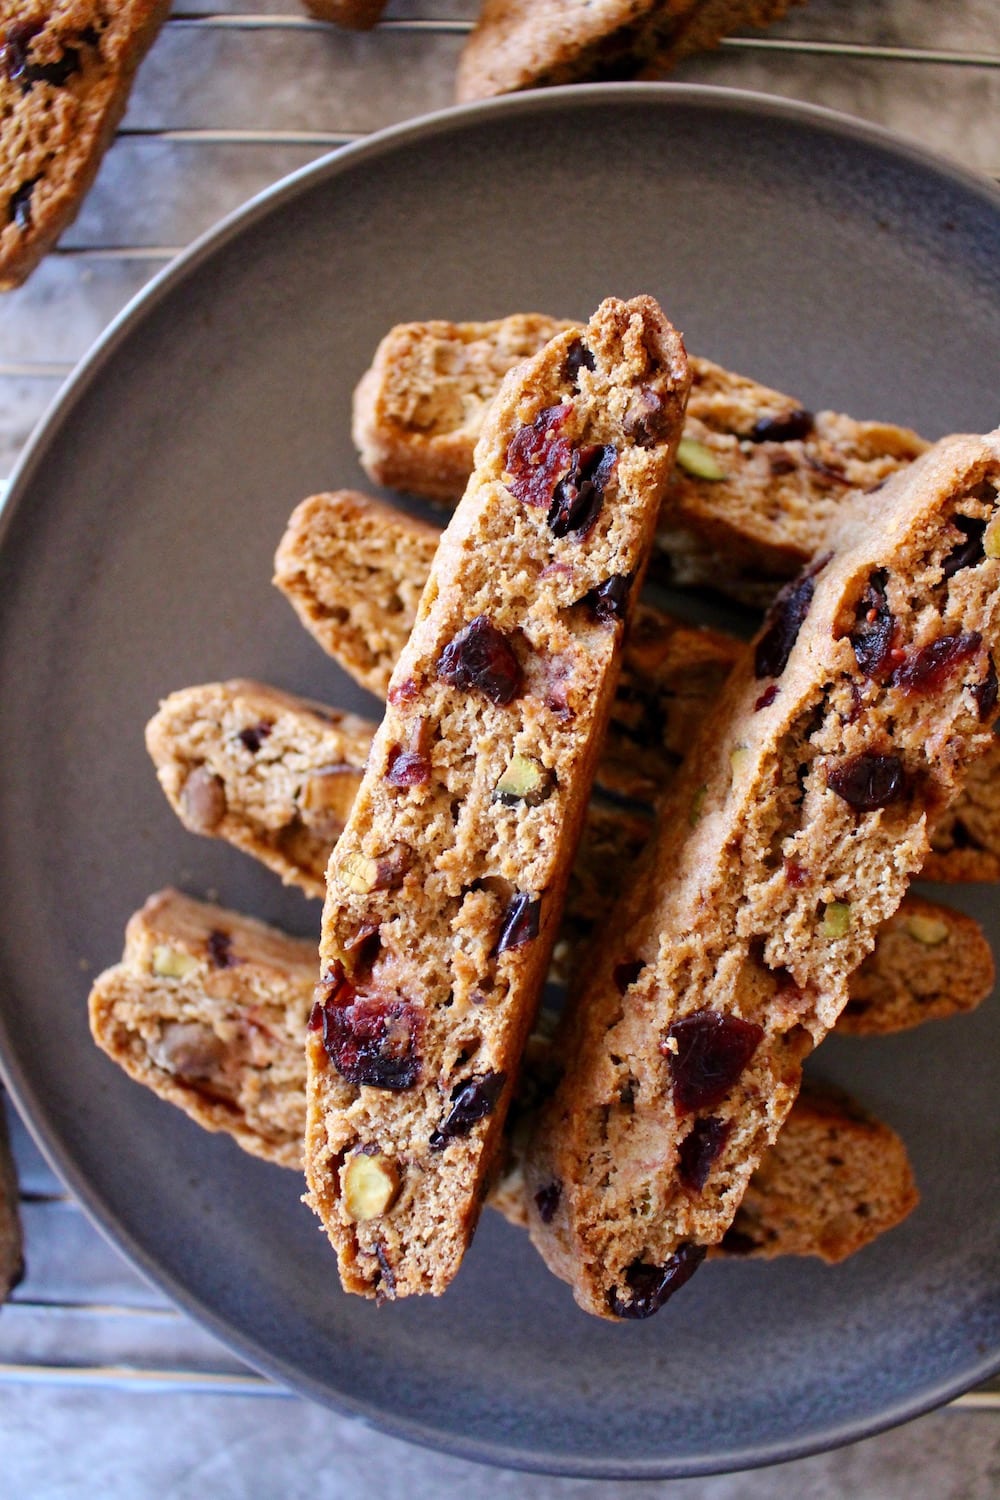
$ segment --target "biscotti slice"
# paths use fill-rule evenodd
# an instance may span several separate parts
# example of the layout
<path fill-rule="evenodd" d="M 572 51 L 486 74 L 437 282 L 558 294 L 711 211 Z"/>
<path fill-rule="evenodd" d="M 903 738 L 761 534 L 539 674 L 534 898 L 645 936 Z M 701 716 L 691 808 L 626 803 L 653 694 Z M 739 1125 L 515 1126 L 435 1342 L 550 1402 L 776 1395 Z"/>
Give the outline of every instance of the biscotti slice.
<path fill-rule="evenodd" d="M 684 432 L 658 530 L 657 549 L 669 562 L 674 582 L 709 586 L 751 603 L 768 604 L 779 582 L 789 578 L 822 547 L 826 528 L 851 489 L 871 490 L 927 449 L 926 442 L 908 429 L 824 410 L 814 415 L 796 398 L 698 357 L 691 357 L 692 384 Z M 503 373 L 526 351 L 531 331 L 541 342 L 552 319 L 514 316 L 491 324 L 434 322 L 396 325 L 382 340 L 355 396 L 355 438 L 363 465 L 372 479 L 435 500 L 458 499 L 471 468 L 473 448 L 485 408 Z M 435 370 L 447 370 L 441 397 L 435 402 Z M 477 350 L 474 373 L 465 369 L 467 350 Z"/>
<path fill-rule="evenodd" d="M 123 0 L 113 5 L 104 0 L 0 0 L 0 290 L 19 286 L 75 216 L 125 108 L 135 72 L 170 9 L 170 0 Z"/>
<path fill-rule="evenodd" d="M 537 314 L 515 314 L 495 321 L 454 323 L 441 320 L 397 325 L 381 340 L 372 364 L 356 388 L 353 401 L 352 433 L 364 471 L 377 483 L 437 500 L 454 501 L 462 496 L 472 469 L 473 452 L 489 405 L 508 371 L 524 359 L 533 356 L 556 334 L 578 325 Z"/>
<path fill-rule="evenodd" d="M 469 488 L 439 546 L 414 628 L 390 682 L 387 707 L 352 814 L 330 863 L 321 947 L 323 995 L 310 1028 L 306 1170 L 311 1200 L 338 1252 L 342 1282 L 352 1292 L 388 1296 L 444 1291 L 457 1269 L 478 1215 L 481 1194 L 546 971 L 616 678 L 622 634 L 645 563 L 681 423 L 689 378 L 682 342 L 651 297 L 604 301 L 584 330 L 563 332 L 506 378 L 484 427 Z M 377 1211 L 359 1215 L 350 1191 L 361 1157 L 378 1162 L 395 1186 Z"/>
<path fill-rule="evenodd" d="M 316 18 L 355 30 L 368 30 L 375 26 L 384 11 L 386 0 L 305 0 L 306 10 Z"/>
<path fill-rule="evenodd" d="M 179 690 L 165 699 L 146 729 L 146 743 L 163 790 L 181 821 L 193 832 L 222 838 L 255 857 L 283 878 L 319 898 L 325 894 L 325 871 L 330 852 L 344 827 L 358 789 L 375 726 L 362 719 L 249 680 L 237 679 Z"/>
<path fill-rule="evenodd" d="M 6 1301 L 10 1293 L 21 1281 L 25 1272 L 23 1231 L 19 1211 L 19 1188 L 7 1128 L 3 1098 L 0 1094 L 0 1304 Z"/>
<path fill-rule="evenodd" d="M 905 1145 L 894 1131 L 865 1112 L 842 1093 L 806 1081 L 773 1145 L 768 1149 L 753 1174 L 732 1223 L 720 1242 L 711 1247 L 709 1255 L 771 1259 L 781 1255 L 813 1255 L 837 1264 L 901 1222 L 917 1206 L 919 1195 Z"/>
<path fill-rule="evenodd" d="M 760 30 L 784 17 L 792 4 L 803 4 L 805 0 L 705 0 L 695 6 L 680 20 L 668 40 L 640 76 L 654 78 L 660 76 L 691 54 L 716 48 L 724 38 L 752 29 Z"/>
<path fill-rule="evenodd" d="M 316 941 L 295 939 L 256 920 L 168 889 L 153 895 L 128 922 L 123 960 L 97 977 L 89 997 L 91 1033 L 99 1046 L 132 1077 L 182 1109 L 205 1129 L 230 1133 L 245 1150 L 285 1167 L 301 1167 L 304 1118 L 304 1036 L 318 971 Z"/>
<path fill-rule="evenodd" d="M 603 1317 L 648 1317 L 685 1281 L 729 1226 L 759 1158 L 774 1139 L 798 1090 L 802 1060 L 835 1023 L 848 998 L 848 978 L 872 949 L 879 924 L 891 917 L 927 851 L 927 820 L 953 797 L 972 758 L 991 747 L 998 679 L 992 654 L 1000 636 L 999 518 L 1000 434 L 945 439 L 873 497 L 859 496 L 846 508 L 823 556 L 784 591 L 726 688 L 680 776 L 659 838 L 606 928 L 610 935 L 566 1027 L 564 1077 L 536 1132 L 528 1162 L 528 1185 L 538 1207 L 530 1232 L 551 1268 L 570 1282 L 580 1305 Z"/>

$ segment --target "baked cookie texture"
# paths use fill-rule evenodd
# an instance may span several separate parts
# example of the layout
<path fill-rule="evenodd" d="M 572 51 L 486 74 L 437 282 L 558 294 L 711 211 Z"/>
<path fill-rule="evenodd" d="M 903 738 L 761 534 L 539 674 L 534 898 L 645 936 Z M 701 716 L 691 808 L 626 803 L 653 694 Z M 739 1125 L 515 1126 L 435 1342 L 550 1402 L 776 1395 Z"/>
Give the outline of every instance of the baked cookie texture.
<path fill-rule="evenodd" d="M 445 1290 L 471 1235 L 548 964 L 617 674 L 622 634 L 643 571 L 681 424 L 689 377 L 682 342 L 651 297 L 604 301 L 584 330 L 563 332 L 507 377 L 484 425 L 468 490 L 438 548 L 412 633 L 391 679 L 386 710 L 347 826 L 331 859 L 321 944 L 322 984 L 309 1035 L 306 1164 L 309 1198 L 336 1248 L 344 1287 L 373 1297 Z M 380 1189 L 358 1200 L 360 1183 Z"/>
<path fill-rule="evenodd" d="M 162 788 L 175 812 L 190 831 L 224 839 L 258 859 L 289 883 L 321 899 L 325 893 L 325 874 L 330 852 L 345 825 L 358 790 L 375 726 L 367 721 L 250 680 L 236 679 L 179 690 L 165 699 L 146 729 L 146 742 Z"/>
<path fill-rule="evenodd" d="M 384 697 L 390 675 L 416 615 L 409 601 L 418 597 L 428 575 L 441 531 L 392 507 L 352 491 L 309 497 L 294 512 L 279 550 L 276 580 L 317 642 L 359 682 Z M 640 602 L 624 652 L 623 663 L 596 784 L 615 795 L 648 804 L 659 801 L 739 655 L 740 642 L 723 632 L 688 626 Z M 1000 880 L 1000 743 L 968 770 L 962 792 L 936 819 L 922 877 L 943 882 Z"/>
<path fill-rule="evenodd" d="M 200 1126 L 227 1133 L 252 1154 L 282 1167 L 299 1169 L 306 1116 L 305 1028 L 312 1000 L 315 959 L 314 946 L 214 905 L 167 890 L 152 896 L 130 922 L 122 962 L 97 978 L 90 1003 L 94 1040 L 135 1080 L 184 1111 Z M 868 1119 L 847 1099 L 829 1103 L 820 1128 L 804 1093 L 747 1191 L 755 1212 L 724 1252 L 738 1254 L 818 1254 L 836 1260 L 862 1246 L 902 1218 L 916 1200 L 905 1149 L 891 1130 Z M 547 1083 L 551 1023 L 533 1033 L 526 1048 L 512 1137 L 505 1145 L 504 1168 L 486 1203 L 517 1224 L 527 1224 L 521 1158 L 532 1101 Z M 19 1261 L 0 1228 L 0 1286 Z M 771 1156 L 791 1164 L 787 1173 L 769 1166 Z M 0 1227 L 4 1209 L 17 1199 L 0 1193 Z M 230 963 L 219 965 L 222 951 L 229 951 Z"/>
<path fill-rule="evenodd" d="M 135 72 L 171 8 L 168 0 L 0 0 L 0 289 L 10 289 L 22 283 L 75 216 L 125 109 Z"/>
<path fill-rule="evenodd" d="M 23 1231 L 19 1211 L 19 1188 L 7 1128 L 3 1098 L 0 1094 L 0 1305 L 4 1302 L 23 1277 L 25 1271 Z"/>
<path fill-rule="evenodd" d="M 96 979 L 88 1003 L 93 1040 L 130 1076 L 180 1108 L 206 1130 L 227 1132 L 248 1152 L 286 1167 L 300 1168 L 302 1155 L 305 1067 L 303 1041 L 317 975 L 316 941 L 295 939 L 256 920 L 169 889 L 154 894 L 128 922 L 123 959 Z"/>
<path fill-rule="evenodd" d="M 877 494 L 850 502 L 829 538 L 830 550 L 781 594 L 743 663 L 737 667 L 680 774 L 660 833 L 612 918 L 562 1042 L 566 1072 L 532 1139 L 527 1165 L 532 1237 L 551 1268 L 571 1284 L 579 1305 L 603 1317 L 648 1317 L 682 1285 L 731 1224 L 752 1173 L 786 1117 L 798 1090 L 803 1060 L 834 1024 L 847 1002 L 849 977 L 872 949 L 878 927 L 892 916 L 927 852 L 927 821 L 953 798 L 972 759 L 990 748 L 998 701 L 994 653 L 1000 636 L 1000 433 L 943 440 Z"/>
<path fill-rule="evenodd" d="M 683 438 L 663 506 L 656 544 L 676 583 L 708 586 L 750 603 L 767 605 L 778 587 L 821 549 L 826 529 L 852 489 L 874 489 L 928 448 L 926 441 L 908 429 L 827 411 L 811 414 L 798 399 L 699 357 L 690 357 L 692 381 Z M 536 313 L 485 323 L 428 322 L 398 325 L 385 336 L 355 393 L 354 436 L 364 470 L 374 481 L 441 502 L 457 499 L 464 487 L 482 414 L 503 372 L 528 352 L 532 336 L 543 342 L 554 321 Z M 436 396 L 438 368 L 446 371 L 441 398 Z"/>

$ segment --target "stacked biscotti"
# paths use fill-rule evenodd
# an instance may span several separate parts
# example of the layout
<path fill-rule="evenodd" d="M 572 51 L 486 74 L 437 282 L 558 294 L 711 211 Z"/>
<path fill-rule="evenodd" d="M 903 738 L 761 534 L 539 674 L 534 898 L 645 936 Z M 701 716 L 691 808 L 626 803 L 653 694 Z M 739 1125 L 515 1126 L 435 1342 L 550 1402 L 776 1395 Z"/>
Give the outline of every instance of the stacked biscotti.
<path fill-rule="evenodd" d="M 616 938 L 594 954 L 592 971 L 563 1038 L 563 1077 L 531 1141 L 526 1177 L 535 1205 L 530 1232 L 550 1267 L 570 1282 L 579 1303 L 600 1316 L 646 1317 L 681 1287 L 730 1226 L 753 1170 L 779 1130 L 799 1089 L 802 1062 L 847 1005 L 848 982 L 927 854 L 927 821 L 953 797 L 969 763 L 990 747 L 997 702 L 996 650 L 1000 634 L 999 435 L 944 440 L 873 497 L 856 497 L 828 538 L 828 550 L 780 595 L 761 632 L 734 673 L 676 785 L 656 846 L 608 925 Z"/>
<path fill-rule="evenodd" d="M 169 10 L 171 0 L 125 0 L 113 5 L 103 0 L 2 0 L 0 7 L 0 290 L 20 285 L 76 214 L 126 106 L 134 75 Z"/>

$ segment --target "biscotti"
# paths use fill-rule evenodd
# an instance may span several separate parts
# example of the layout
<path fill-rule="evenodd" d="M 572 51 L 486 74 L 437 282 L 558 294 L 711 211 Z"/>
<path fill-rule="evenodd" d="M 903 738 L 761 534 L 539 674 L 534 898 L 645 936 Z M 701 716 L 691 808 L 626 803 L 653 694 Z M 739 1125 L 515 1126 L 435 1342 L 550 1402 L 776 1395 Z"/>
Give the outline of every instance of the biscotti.
<path fill-rule="evenodd" d="M 184 1111 L 201 1127 L 226 1133 L 252 1154 L 285 1168 L 299 1169 L 306 1116 L 304 1040 L 314 985 L 314 947 L 235 913 L 167 890 L 152 897 L 130 921 L 123 961 L 97 978 L 90 999 L 91 1027 L 97 1044 L 136 1081 Z M 891 1130 L 864 1117 L 848 1100 L 828 1103 L 820 1121 L 803 1095 L 747 1190 L 754 1213 L 737 1221 L 723 1250 L 742 1255 L 815 1254 L 831 1260 L 853 1252 L 898 1221 L 916 1199 L 904 1147 Z M 504 1169 L 487 1202 L 514 1223 L 527 1223 L 519 1149 L 508 1140 Z M 16 1199 L 0 1162 L 0 1294 L 20 1262 Z M 517 1099 L 522 1121 L 534 1087 L 544 1086 L 550 1029 L 539 1029 L 529 1040 Z M 771 1166 L 772 1155 L 790 1164 L 786 1173 Z"/>
<path fill-rule="evenodd" d="M 324 894 L 324 872 L 359 785 L 375 726 L 354 719 L 345 741 L 342 715 L 315 703 L 242 679 L 185 689 L 168 697 L 155 719 L 154 741 L 159 776 L 175 809 L 190 829 L 228 840 L 313 896 Z M 863 1034 L 899 1029 L 976 1006 L 993 988 L 991 951 L 977 923 L 946 907 L 908 896 L 866 962 L 852 981 L 852 999 L 841 1025 Z M 650 835 L 653 811 L 596 795 L 591 799 L 569 887 L 550 977 L 565 984 L 584 953 L 588 933 L 605 918 L 612 893 L 621 889 Z M 659 677 L 664 714 L 657 720 L 664 745 L 681 747 L 696 725 L 691 708 L 705 633 L 662 616 L 663 628 L 655 631 L 658 652 L 667 639 L 677 664 Z M 633 724 L 628 665 L 621 676 L 599 776 L 615 780 L 614 745 L 626 751 L 630 742 L 613 723 L 623 713 L 627 728 Z M 625 656 L 648 651 L 653 632 L 640 605 Z M 676 774 L 669 756 L 662 765 L 662 793 Z M 641 761 L 630 772 L 635 786 L 642 778 Z M 348 753 L 352 760 L 330 759 Z"/>
<path fill-rule="evenodd" d="M 8 1134 L 2 1094 L 0 1094 L 0 1305 L 4 1302 L 23 1277 L 25 1268 L 23 1230 L 20 1217 L 18 1183 Z"/>
<path fill-rule="evenodd" d="M 484 425 L 468 490 L 438 548 L 413 631 L 390 681 L 387 706 L 352 813 L 331 860 L 321 943 L 322 991 L 309 1032 L 306 1164 L 309 1198 L 336 1248 L 344 1287 L 372 1297 L 443 1291 L 456 1272 L 472 1229 L 546 971 L 615 682 L 622 636 L 645 563 L 681 424 L 689 377 L 682 342 L 651 297 L 604 301 L 584 330 L 563 332 L 507 377 Z M 387 1190 L 372 1212 L 352 1212 L 351 1185 L 375 1160 Z"/>
<path fill-rule="evenodd" d="M 74 218 L 123 113 L 135 72 L 170 9 L 170 0 L 125 0 L 113 5 L 94 0 L 5 0 L 0 10 L 0 290 L 19 286 Z"/>
<path fill-rule="evenodd" d="M 229 1133 L 248 1152 L 287 1167 L 300 1168 L 304 1122 L 304 1035 L 317 975 L 316 941 L 295 939 L 256 920 L 168 889 L 152 896 L 128 922 L 123 960 L 97 977 L 88 1000 L 91 1032 L 98 1045 L 132 1077 L 182 1109 L 203 1128 Z"/>
<path fill-rule="evenodd" d="M 239 679 L 183 689 L 168 696 L 146 728 L 146 745 L 157 769 L 158 780 L 177 815 L 192 832 L 223 838 L 261 861 L 284 880 L 320 898 L 325 894 L 325 874 L 330 852 L 345 825 L 359 787 L 374 728 L 374 724 L 250 680 Z"/>
<path fill-rule="evenodd" d="M 356 679 L 384 698 L 389 676 L 415 617 L 414 601 L 425 584 L 441 533 L 430 525 L 353 491 L 313 496 L 296 508 L 279 548 L 276 580 L 318 643 Z M 739 654 L 740 643 L 723 632 L 689 626 L 641 602 L 636 609 L 597 779 L 599 786 L 629 799 L 652 803 L 661 797 Z M 961 794 L 936 820 L 922 876 L 944 882 L 1000 879 L 1000 743 L 970 769 Z"/>
<path fill-rule="evenodd" d="M 751 28 L 762 29 L 784 17 L 792 4 L 804 3 L 804 0 L 705 0 L 696 4 L 682 17 L 664 45 L 659 50 L 641 77 L 659 77 L 691 54 L 716 48 L 723 39 Z"/>
<path fill-rule="evenodd" d="M 386 0 L 305 0 L 306 8 L 310 14 L 321 20 L 329 21 L 344 27 L 357 30 L 368 30 L 376 25 L 385 7 Z"/>
<path fill-rule="evenodd" d="M 688 758 L 654 849 L 607 925 L 609 935 L 564 1034 L 565 1074 L 534 1135 L 527 1164 L 532 1236 L 552 1270 L 570 1282 L 579 1305 L 603 1317 L 648 1317 L 686 1281 L 731 1223 L 752 1173 L 786 1116 L 799 1087 L 802 1060 L 835 1023 L 848 999 L 848 978 L 872 948 L 878 926 L 892 915 L 927 851 L 927 819 L 951 800 L 973 758 L 991 747 L 998 685 L 993 657 L 1000 635 L 1000 433 L 943 440 L 874 497 L 859 496 L 845 509 L 825 554 L 783 591 Z"/>
<path fill-rule="evenodd" d="M 691 357 L 692 384 L 682 444 L 664 503 L 656 544 L 677 584 L 708 586 L 754 604 L 769 604 L 778 583 L 790 577 L 822 547 L 825 530 L 851 489 L 871 490 L 927 449 L 926 442 L 908 429 L 826 411 L 812 414 L 799 400 L 698 357 Z M 442 502 L 459 497 L 471 467 L 473 447 L 493 380 L 515 363 L 532 332 L 542 341 L 553 320 L 519 315 L 491 323 L 414 323 L 395 326 L 383 339 L 355 394 L 354 436 L 365 471 L 376 481 Z M 435 400 L 435 370 L 448 371 L 442 398 Z M 478 351 L 472 372 L 464 364 L 470 350 Z"/>

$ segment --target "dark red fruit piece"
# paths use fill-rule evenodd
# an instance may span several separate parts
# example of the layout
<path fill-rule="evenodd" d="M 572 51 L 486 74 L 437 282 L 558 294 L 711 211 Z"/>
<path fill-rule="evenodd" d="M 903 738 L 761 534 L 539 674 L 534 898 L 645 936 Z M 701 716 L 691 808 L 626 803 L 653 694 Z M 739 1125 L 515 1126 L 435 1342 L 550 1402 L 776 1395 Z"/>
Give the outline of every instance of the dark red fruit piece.
<path fill-rule="evenodd" d="M 908 696 L 927 693 L 940 689 L 959 666 L 977 654 L 982 644 L 982 637 L 977 631 L 960 634 L 943 636 L 923 647 L 910 649 L 889 678 L 889 685 L 898 688 Z"/>
<path fill-rule="evenodd" d="M 561 1198 L 562 1184 L 557 1180 L 539 1189 L 533 1197 L 540 1217 L 543 1223 L 547 1224 L 551 1222 L 557 1210 Z"/>
<path fill-rule="evenodd" d="M 419 686 L 413 678 L 406 678 L 400 683 L 391 685 L 387 693 L 387 701 L 396 706 L 413 701 L 419 695 Z"/>
<path fill-rule="evenodd" d="M 610 1288 L 607 1294 L 607 1301 L 610 1311 L 617 1317 L 629 1319 L 644 1319 L 656 1313 L 674 1293 L 690 1279 L 706 1255 L 708 1247 L 688 1242 L 681 1245 L 664 1266 L 658 1267 L 637 1259 L 626 1269 L 624 1279 L 633 1296 L 627 1301 L 622 1298 L 617 1287 Z"/>
<path fill-rule="evenodd" d="M 888 576 L 886 570 L 878 569 L 871 574 L 857 606 L 854 627 L 849 636 L 859 668 L 869 677 L 877 677 L 887 668 L 895 629 L 895 622 L 888 605 L 886 590 Z"/>
<path fill-rule="evenodd" d="M 612 975 L 614 983 L 620 994 L 624 995 L 626 991 L 638 978 L 645 966 L 644 961 L 638 960 L 622 962 L 616 965 Z"/>
<path fill-rule="evenodd" d="M 615 574 L 586 594 L 582 601 L 600 622 L 608 623 L 624 619 L 634 575 Z"/>
<path fill-rule="evenodd" d="M 504 913 L 495 952 L 497 956 L 507 951 L 523 946 L 536 938 L 539 931 L 540 921 L 541 899 L 524 893 L 517 893 L 512 899 Z"/>
<path fill-rule="evenodd" d="M 591 371 L 595 370 L 595 360 L 593 352 L 578 338 L 569 347 L 565 360 L 563 370 L 564 378 L 576 383 L 580 369 L 584 367 Z"/>
<path fill-rule="evenodd" d="M 774 702 L 779 690 L 777 683 L 772 682 L 760 695 L 755 702 L 754 707 L 754 711 L 759 711 L 768 707 Z"/>
<path fill-rule="evenodd" d="M 317 1001 L 310 1019 L 310 1029 L 322 1029 L 324 1047 L 332 1063 L 346 1080 L 354 1084 L 399 1091 L 412 1087 L 419 1078 L 421 1064 L 418 1047 L 421 1018 L 416 1008 L 405 1000 L 381 996 L 359 997 L 339 964 L 335 964 L 328 977 L 317 988 Z"/>
<path fill-rule="evenodd" d="M 826 768 L 826 785 L 859 812 L 869 812 L 886 806 L 900 799 L 905 792 L 905 775 L 901 759 L 897 755 L 866 752 L 840 758 Z"/>
<path fill-rule="evenodd" d="M 486 615 L 480 615 L 461 630 L 443 651 L 436 666 L 440 677 L 451 685 L 467 690 L 478 689 L 494 704 L 501 706 L 508 704 L 522 691 L 523 679 L 521 667 L 509 638 L 495 627 Z"/>
<path fill-rule="evenodd" d="M 570 469 L 554 488 L 552 502 L 547 515 L 547 524 L 555 537 L 563 538 L 574 532 L 582 539 L 594 525 L 602 507 L 605 490 L 617 463 L 617 450 L 611 445 L 588 445 L 582 448 L 573 450 Z"/>
<path fill-rule="evenodd" d="M 780 443 L 804 438 L 810 435 L 814 429 L 814 418 L 812 413 L 802 408 L 797 408 L 778 416 L 761 418 L 754 425 L 749 434 L 750 441 L 757 443 L 769 441 Z"/>
<path fill-rule="evenodd" d="M 226 968 L 234 965 L 236 961 L 232 952 L 232 939 L 231 934 L 217 928 L 210 931 L 207 940 L 209 955 L 215 967 L 220 968 Z"/>
<path fill-rule="evenodd" d="M 678 1114 L 698 1113 L 716 1108 L 739 1079 L 764 1035 L 761 1025 L 704 1008 L 673 1023 L 660 1047 L 667 1060 L 673 1086 L 674 1107 Z M 676 1043 L 676 1050 L 669 1043 Z"/>
<path fill-rule="evenodd" d="M 998 678 L 996 668 L 991 655 L 989 656 L 987 673 L 981 682 L 972 685 L 970 689 L 978 707 L 980 722 L 984 722 L 992 716 L 996 709 L 998 700 Z"/>
<path fill-rule="evenodd" d="M 816 560 L 795 579 L 784 586 L 775 599 L 767 615 L 762 633 L 758 639 L 755 651 L 755 675 L 759 678 L 780 676 L 786 666 L 812 601 L 815 588 L 815 577 L 830 559 L 828 554 Z"/>
<path fill-rule="evenodd" d="M 974 564 L 983 557 L 983 537 L 986 526 L 986 519 L 975 519 L 959 515 L 953 518 L 952 524 L 962 535 L 962 539 L 943 561 L 943 577 L 949 579 L 961 570 Z"/>
<path fill-rule="evenodd" d="M 431 771 L 430 762 L 424 754 L 410 750 L 403 750 L 399 745 L 391 747 L 388 755 L 385 779 L 388 784 L 404 788 L 426 783 L 430 779 Z"/>
<path fill-rule="evenodd" d="M 793 888 L 801 888 L 806 882 L 808 878 L 808 870 L 795 860 L 785 860 L 785 875 L 787 884 Z"/>
<path fill-rule="evenodd" d="M 433 1131 L 428 1141 L 432 1150 L 442 1149 L 449 1140 L 468 1135 L 475 1124 L 492 1113 L 501 1094 L 506 1080 L 506 1074 L 502 1071 L 490 1071 L 480 1075 L 475 1075 L 455 1088 L 451 1093 L 452 1108 L 439 1129 Z"/>
<path fill-rule="evenodd" d="M 731 1132 L 732 1122 L 725 1122 L 716 1116 L 706 1116 L 697 1119 L 688 1134 L 680 1144 L 678 1174 L 684 1186 L 694 1192 L 702 1192 L 712 1167 L 722 1151 Z"/>
<path fill-rule="evenodd" d="M 26 181 L 19 186 L 10 197 L 8 212 L 9 222 L 14 223 L 22 232 L 26 232 L 32 227 L 32 195 L 36 184 L 40 179 L 36 177 Z"/>
<path fill-rule="evenodd" d="M 505 470 L 510 476 L 508 487 L 516 499 L 530 506 L 547 507 L 551 502 L 556 482 L 571 467 L 572 444 L 557 435 L 572 410 L 571 405 L 566 404 L 542 409 L 532 423 L 519 429 L 509 443 L 505 459 Z"/>
<path fill-rule="evenodd" d="M 271 734 L 273 726 L 270 722 L 262 722 L 257 725 L 243 729 L 237 736 L 249 753 L 256 754 L 259 750 L 263 742 Z"/>

